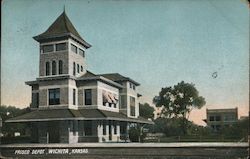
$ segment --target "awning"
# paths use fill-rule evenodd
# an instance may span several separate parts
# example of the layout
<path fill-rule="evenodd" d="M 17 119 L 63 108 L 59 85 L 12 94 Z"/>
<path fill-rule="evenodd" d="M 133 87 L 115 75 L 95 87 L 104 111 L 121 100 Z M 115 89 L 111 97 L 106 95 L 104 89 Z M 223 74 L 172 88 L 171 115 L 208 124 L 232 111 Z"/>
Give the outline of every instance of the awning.
<path fill-rule="evenodd" d="M 114 99 L 118 101 L 119 99 L 117 95 L 113 97 L 116 98 Z"/>
<path fill-rule="evenodd" d="M 112 103 L 117 103 L 117 101 L 114 97 L 113 94 L 109 93 L 108 95 L 112 101 Z"/>
<path fill-rule="evenodd" d="M 104 101 L 105 102 L 112 103 L 112 100 L 109 96 L 108 92 L 104 91 L 103 90 L 103 95 L 104 99 L 103 97 Z"/>
<path fill-rule="evenodd" d="M 9 119 L 4 122 L 6 122 L 10 123 L 23 122 L 32 122 L 53 121 L 74 120 L 109 120 L 124 121 L 136 123 L 153 124 L 153 122 L 141 117 L 137 118 L 130 118 L 125 115 L 125 114 L 118 112 L 107 111 L 98 109 L 81 109 L 77 110 L 69 109 L 46 109 L 42 110 L 35 110 L 33 111 L 20 116 Z"/>

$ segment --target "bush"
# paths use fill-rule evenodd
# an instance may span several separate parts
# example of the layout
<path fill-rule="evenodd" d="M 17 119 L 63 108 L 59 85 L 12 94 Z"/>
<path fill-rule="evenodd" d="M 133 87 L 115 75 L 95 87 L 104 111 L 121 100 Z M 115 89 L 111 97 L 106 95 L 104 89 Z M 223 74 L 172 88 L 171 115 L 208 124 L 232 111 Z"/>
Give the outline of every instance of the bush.
<path fill-rule="evenodd" d="M 140 136 L 140 141 L 143 142 L 145 137 L 146 137 L 146 133 L 142 132 L 141 131 L 140 129 L 142 128 L 139 126 L 135 126 L 137 127 L 131 127 L 129 131 L 129 137 L 130 141 L 135 142 L 139 142 L 139 138 Z"/>

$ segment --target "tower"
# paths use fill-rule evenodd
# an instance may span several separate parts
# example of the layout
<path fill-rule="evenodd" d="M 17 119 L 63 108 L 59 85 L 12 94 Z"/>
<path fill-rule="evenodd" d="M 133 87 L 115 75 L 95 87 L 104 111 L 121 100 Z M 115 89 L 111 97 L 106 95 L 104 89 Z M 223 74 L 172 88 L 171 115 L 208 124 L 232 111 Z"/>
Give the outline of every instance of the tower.
<path fill-rule="evenodd" d="M 39 59 L 39 76 L 36 81 L 25 82 L 32 87 L 32 99 L 31 108 L 63 108 L 61 109 L 68 108 L 77 109 L 78 101 L 77 102 L 78 94 L 77 95 L 78 90 L 76 84 L 76 79 L 86 73 L 85 50 L 92 46 L 86 42 L 80 35 L 75 28 L 69 19 L 64 11 L 49 27 L 45 32 L 37 36 L 33 37 L 39 44 L 40 48 Z"/>
<path fill-rule="evenodd" d="M 40 53 L 39 76 L 40 78 L 47 77 L 64 75 L 68 75 L 78 77 L 86 73 L 85 50 L 92 46 L 86 42 L 79 34 L 72 24 L 64 11 L 53 23 L 45 32 L 37 36 L 33 37 L 36 41 L 38 41 L 40 45 Z"/>

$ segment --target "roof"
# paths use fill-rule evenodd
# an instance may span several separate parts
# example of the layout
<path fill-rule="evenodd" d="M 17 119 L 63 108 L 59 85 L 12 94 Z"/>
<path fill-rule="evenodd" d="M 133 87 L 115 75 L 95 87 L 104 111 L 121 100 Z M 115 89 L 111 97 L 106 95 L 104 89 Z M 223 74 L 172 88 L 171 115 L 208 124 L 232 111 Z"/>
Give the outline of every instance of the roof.
<path fill-rule="evenodd" d="M 25 122 L 46 121 L 50 121 L 71 120 L 115 120 L 122 121 L 135 122 L 142 123 L 153 124 L 153 122 L 148 120 L 141 117 L 137 118 L 130 118 L 128 117 L 124 114 L 119 112 L 114 112 L 97 109 L 81 109 L 77 110 L 69 109 L 46 109 L 42 110 L 36 110 L 25 114 L 20 116 L 9 119 L 5 122 Z"/>
<path fill-rule="evenodd" d="M 97 75 L 89 71 L 88 71 L 83 75 L 81 76 L 76 79 L 78 81 L 85 81 L 98 80 L 113 86 L 119 88 L 123 88 L 123 86 L 116 82 L 104 77 L 105 76 Z"/>
<path fill-rule="evenodd" d="M 39 42 L 42 40 L 47 39 L 63 37 L 71 36 L 72 37 L 76 40 L 82 44 L 87 48 L 91 47 L 91 45 L 86 42 L 80 35 L 75 28 L 64 11 L 50 26 L 45 32 L 33 38 Z"/>
<path fill-rule="evenodd" d="M 93 73 L 87 70 L 85 74 L 80 77 L 81 78 L 94 77 L 98 76 Z"/>
<path fill-rule="evenodd" d="M 233 113 L 237 113 L 238 109 L 237 107 L 235 108 L 231 108 L 217 109 L 206 109 L 207 113 L 230 113 L 228 112 Z"/>
<path fill-rule="evenodd" d="M 66 79 L 70 78 L 74 79 L 79 82 L 82 81 L 93 81 L 98 80 L 103 82 L 120 89 L 121 88 L 123 88 L 123 86 L 116 82 L 102 76 L 98 75 L 95 74 L 87 70 L 86 73 L 81 76 L 76 78 L 76 77 L 68 75 L 59 75 L 47 77 L 40 77 L 36 79 L 38 80 L 33 81 L 29 81 L 25 82 L 26 84 L 31 86 L 34 85 L 39 84 L 40 81 L 57 80 L 58 79 Z"/>
<path fill-rule="evenodd" d="M 123 76 L 118 73 L 110 73 L 106 74 L 100 74 L 100 76 L 102 76 L 116 82 L 129 81 L 133 83 L 138 86 L 141 85 L 139 83 L 135 81 L 128 77 Z"/>

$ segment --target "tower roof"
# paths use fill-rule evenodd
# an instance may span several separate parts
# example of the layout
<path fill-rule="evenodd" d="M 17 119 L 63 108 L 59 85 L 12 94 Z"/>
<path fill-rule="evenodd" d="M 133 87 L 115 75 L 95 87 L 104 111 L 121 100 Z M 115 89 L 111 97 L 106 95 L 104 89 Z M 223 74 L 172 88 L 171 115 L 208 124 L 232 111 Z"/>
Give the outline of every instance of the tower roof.
<path fill-rule="evenodd" d="M 73 25 L 66 14 L 64 10 L 63 12 L 50 26 L 45 32 L 41 34 L 34 37 L 33 38 L 37 41 L 39 42 L 51 39 L 61 38 L 66 37 L 70 37 L 77 41 L 83 45 L 87 48 L 91 47 L 91 45 L 89 44 L 82 38 Z"/>

